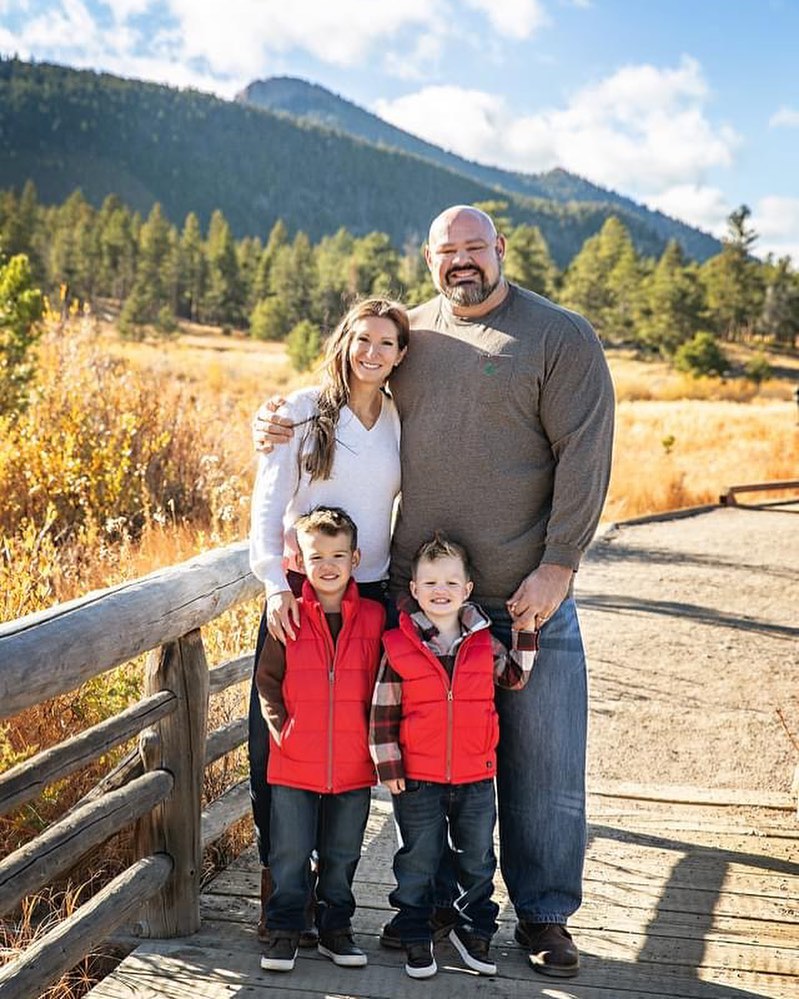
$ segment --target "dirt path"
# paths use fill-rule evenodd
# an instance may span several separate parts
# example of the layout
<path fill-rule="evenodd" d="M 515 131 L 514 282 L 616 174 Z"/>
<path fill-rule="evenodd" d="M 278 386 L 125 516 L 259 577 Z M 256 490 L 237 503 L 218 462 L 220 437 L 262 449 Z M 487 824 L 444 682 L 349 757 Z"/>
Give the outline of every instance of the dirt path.
<path fill-rule="evenodd" d="M 720 508 L 686 518 L 612 527 L 595 542 L 578 575 L 577 596 L 588 654 L 591 683 L 590 777 L 620 780 L 788 792 L 799 754 L 778 714 L 779 708 L 795 742 L 799 744 L 799 505 L 777 509 Z"/>

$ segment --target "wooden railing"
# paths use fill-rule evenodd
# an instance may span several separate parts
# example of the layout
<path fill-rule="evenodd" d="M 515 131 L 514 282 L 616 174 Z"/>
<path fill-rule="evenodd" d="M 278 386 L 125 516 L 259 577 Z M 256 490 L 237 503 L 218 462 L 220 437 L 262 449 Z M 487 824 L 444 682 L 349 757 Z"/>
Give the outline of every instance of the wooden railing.
<path fill-rule="evenodd" d="M 252 652 L 208 670 L 200 628 L 233 606 L 258 595 L 262 587 L 249 572 L 246 544 L 236 544 L 130 582 L 0 626 L 0 720 L 65 692 L 148 651 L 143 698 L 132 707 L 0 775 L 0 816 L 35 798 L 42 790 L 138 735 L 138 748 L 62 819 L 0 862 L 0 915 L 14 910 L 21 900 L 72 867 L 86 853 L 127 827 L 134 826 L 135 862 L 54 929 L 0 969 L 0 999 L 31 999 L 123 926 L 133 925 L 139 937 L 169 937 L 190 934 L 198 929 L 202 850 L 249 810 L 247 782 L 238 784 L 201 811 L 204 768 L 246 741 L 247 723 L 243 717 L 207 735 L 209 696 L 245 679 L 252 670 Z"/>

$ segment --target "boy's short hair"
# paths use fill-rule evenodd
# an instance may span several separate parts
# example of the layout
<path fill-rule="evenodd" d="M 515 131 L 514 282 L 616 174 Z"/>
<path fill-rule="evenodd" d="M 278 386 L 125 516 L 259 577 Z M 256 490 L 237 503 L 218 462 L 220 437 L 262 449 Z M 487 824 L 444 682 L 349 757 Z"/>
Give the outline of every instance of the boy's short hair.
<path fill-rule="evenodd" d="M 459 559 L 463 565 L 466 578 L 471 580 L 472 572 L 471 561 L 467 550 L 463 545 L 449 537 L 445 532 L 437 530 L 432 537 L 421 544 L 412 558 L 411 567 L 411 575 L 415 579 L 420 561 L 435 561 L 439 559 L 451 557 Z"/>
<path fill-rule="evenodd" d="M 341 533 L 345 534 L 349 537 L 352 551 L 358 548 L 357 526 L 350 516 L 342 509 L 338 507 L 317 506 L 308 513 L 301 516 L 295 521 L 294 527 L 296 534 L 317 532 L 331 537 Z"/>

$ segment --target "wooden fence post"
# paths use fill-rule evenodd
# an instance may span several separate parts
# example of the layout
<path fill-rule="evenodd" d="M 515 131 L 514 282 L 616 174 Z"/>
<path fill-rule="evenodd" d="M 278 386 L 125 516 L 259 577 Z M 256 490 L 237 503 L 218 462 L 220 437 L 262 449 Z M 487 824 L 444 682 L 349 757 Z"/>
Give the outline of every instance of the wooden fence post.
<path fill-rule="evenodd" d="M 175 780 L 171 796 L 137 824 L 135 837 L 137 856 L 143 857 L 162 852 L 171 855 L 174 865 L 172 875 L 163 890 L 143 908 L 136 930 L 139 936 L 168 938 L 195 933 L 200 927 L 199 899 L 202 868 L 201 802 L 205 759 L 209 682 L 209 674 L 200 631 L 195 630 L 151 653 L 146 667 L 145 695 L 162 690 L 171 690 L 177 697 L 177 710 L 140 736 L 140 746 L 146 770 L 161 768 L 171 772 Z"/>

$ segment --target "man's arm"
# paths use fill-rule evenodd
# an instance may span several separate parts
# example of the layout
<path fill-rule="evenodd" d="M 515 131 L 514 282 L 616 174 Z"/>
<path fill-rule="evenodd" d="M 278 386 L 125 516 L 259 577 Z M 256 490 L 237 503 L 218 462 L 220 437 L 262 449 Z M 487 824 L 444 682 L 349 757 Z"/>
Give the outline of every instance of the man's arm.
<path fill-rule="evenodd" d="M 273 446 L 288 443 L 293 435 L 293 423 L 289 418 L 278 413 L 278 409 L 285 404 L 285 398 L 278 396 L 273 396 L 260 406 L 255 415 L 252 426 L 253 444 L 256 451 L 265 454 L 271 453 Z"/>
<path fill-rule="evenodd" d="M 615 406 L 613 386 L 602 346 L 593 330 L 582 316 L 573 315 L 563 320 L 571 324 L 576 335 L 564 336 L 547 369 L 541 386 L 539 406 L 540 419 L 549 440 L 555 462 L 552 502 L 541 564 L 526 577 L 507 602 L 515 627 L 529 629 L 540 626 L 554 614 L 569 591 L 573 575 L 594 534 L 606 497 L 610 474 Z"/>
<path fill-rule="evenodd" d="M 399 734 L 402 715 L 402 678 L 394 671 L 384 654 L 373 693 L 369 727 L 369 743 L 371 755 L 376 767 L 380 781 L 388 786 L 392 794 L 400 793 L 404 788 L 404 770 L 399 740 Z"/>

